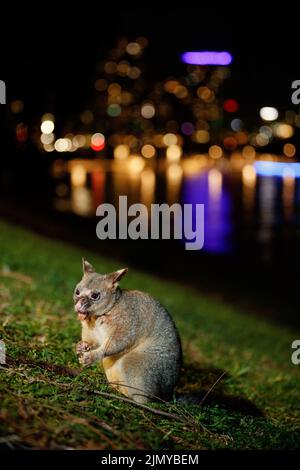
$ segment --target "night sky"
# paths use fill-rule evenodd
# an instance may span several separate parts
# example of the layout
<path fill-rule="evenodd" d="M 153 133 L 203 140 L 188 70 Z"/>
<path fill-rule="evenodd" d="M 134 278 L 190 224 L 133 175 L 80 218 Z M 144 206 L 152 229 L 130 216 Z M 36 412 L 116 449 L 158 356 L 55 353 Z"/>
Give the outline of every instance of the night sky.
<path fill-rule="evenodd" d="M 99 61 L 105 59 L 116 38 L 123 35 L 132 40 L 139 36 L 146 36 L 150 42 L 145 58 L 148 76 L 155 79 L 179 74 L 185 70 L 179 55 L 186 50 L 229 50 L 234 56 L 231 79 L 226 82 L 223 90 L 226 97 L 234 97 L 241 103 L 241 115 L 256 116 L 259 108 L 264 105 L 274 105 L 285 110 L 293 107 L 290 100 L 291 93 L 290 86 L 292 81 L 300 78 L 299 53 L 297 49 L 298 34 L 297 15 L 290 11 L 277 11 L 271 8 L 263 10 L 248 3 L 220 11 L 217 7 L 194 6 L 187 3 L 180 6 L 159 7 L 157 3 L 150 3 L 142 7 L 119 7 L 115 4 L 110 8 L 100 3 L 84 2 L 84 4 L 74 4 L 68 9 L 61 10 L 51 4 L 40 5 L 37 9 L 27 5 L 13 7 L 7 15 L 7 21 L 1 33 L 8 52 L 8 61 L 0 79 L 6 79 L 8 101 L 20 98 L 30 105 L 31 116 L 53 109 L 63 118 L 74 112 L 80 112 L 93 96 L 93 82 L 98 75 L 96 68 Z"/>

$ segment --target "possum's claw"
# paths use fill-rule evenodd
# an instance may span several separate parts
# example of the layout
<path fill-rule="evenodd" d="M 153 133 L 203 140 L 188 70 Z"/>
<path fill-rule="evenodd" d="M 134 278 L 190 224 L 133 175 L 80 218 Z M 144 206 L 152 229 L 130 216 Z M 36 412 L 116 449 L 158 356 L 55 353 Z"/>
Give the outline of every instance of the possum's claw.
<path fill-rule="evenodd" d="M 89 351 L 90 349 L 90 348 L 89 344 L 85 341 L 81 341 L 77 343 L 76 348 L 76 354 L 79 356 L 83 355 L 83 353 Z"/>
<path fill-rule="evenodd" d="M 94 358 L 92 352 L 88 351 L 86 352 L 85 352 L 79 357 L 79 361 L 81 365 L 85 367 L 90 365 L 94 362 Z"/>

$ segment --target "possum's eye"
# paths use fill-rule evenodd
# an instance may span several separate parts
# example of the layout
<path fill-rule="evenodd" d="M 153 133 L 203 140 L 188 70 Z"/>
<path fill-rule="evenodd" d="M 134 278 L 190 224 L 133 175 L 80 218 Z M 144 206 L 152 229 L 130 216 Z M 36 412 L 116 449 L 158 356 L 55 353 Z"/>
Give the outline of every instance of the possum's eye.
<path fill-rule="evenodd" d="M 80 292 L 78 288 L 77 288 L 75 292 L 75 295 L 78 296 L 80 295 Z"/>
<path fill-rule="evenodd" d="M 100 297 L 100 293 L 98 292 L 93 292 L 90 296 L 91 299 L 95 301 L 99 299 Z"/>

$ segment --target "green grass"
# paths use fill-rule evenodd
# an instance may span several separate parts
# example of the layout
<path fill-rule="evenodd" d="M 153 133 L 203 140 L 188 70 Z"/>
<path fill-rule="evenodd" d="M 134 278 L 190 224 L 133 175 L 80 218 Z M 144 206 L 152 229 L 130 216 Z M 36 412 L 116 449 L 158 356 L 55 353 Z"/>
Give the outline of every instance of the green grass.
<path fill-rule="evenodd" d="M 81 257 L 85 256 L 103 273 L 122 267 L 118 263 L 69 245 L 45 239 L 22 229 L 0 222 L 0 336 L 7 346 L 7 366 L 0 369 L 0 443 L 5 446 L 30 448 L 127 449 L 299 449 L 300 439 L 299 406 L 300 368 L 291 364 L 291 344 L 300 334 L 268 323 L 252 314 L 224 304 L 197 292 L 131 269 L 122 282 L 123 287 L 144 290 L 158 298 L 172 314 L 180 332 L 183 344 L 185 364 L 179 389 L 180 393 L 201 391 L 203 397 L 222 374 L 226 372 L 200 405 L 187 405 L 150 403 L 151 408 L 178 415 L 178 419 L 160 415 L 121 401 L 105 381 L 101 368 L 97 365 L 85 370 L 80 369 L 73 348 L 80 337 L 80 326 L 73 311 L 72 291 L 81 274 Z M 113 396 L 102 396 L 92 391 L 108 392 Z"/>

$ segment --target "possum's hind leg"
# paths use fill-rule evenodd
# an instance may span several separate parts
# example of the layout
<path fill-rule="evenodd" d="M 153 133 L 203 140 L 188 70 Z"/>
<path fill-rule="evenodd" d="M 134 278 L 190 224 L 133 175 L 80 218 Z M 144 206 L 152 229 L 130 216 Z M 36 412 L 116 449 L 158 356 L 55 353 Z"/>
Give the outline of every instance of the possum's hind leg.
<path fill-rule="evenodd" d="M 111 385 L 125 395 L 137 402 L 144 403 L 155 400 L 155 396 L 159 396 L 159 388 L 156 386 L 155 377 L 151 376 L 150 372 L 153 366 L 150 362 L 149 357 L 142 352 L 137 351 L 133 351 L 128 353 L 115 362 L 111 367 L 105 370 L 108 381 Z"/>

